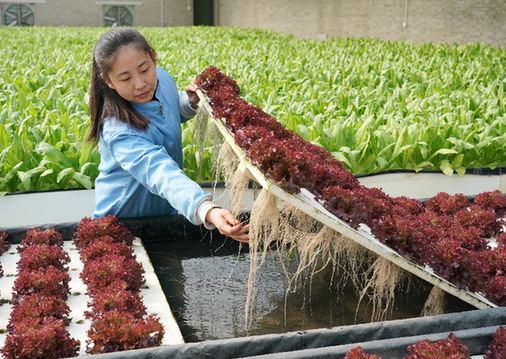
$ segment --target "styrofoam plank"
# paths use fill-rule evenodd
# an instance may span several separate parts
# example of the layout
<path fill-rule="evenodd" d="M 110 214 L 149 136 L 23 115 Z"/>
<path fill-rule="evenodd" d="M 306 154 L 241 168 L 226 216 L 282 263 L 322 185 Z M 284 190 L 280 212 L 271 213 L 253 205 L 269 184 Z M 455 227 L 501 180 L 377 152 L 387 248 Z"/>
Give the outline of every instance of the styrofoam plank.
<path fill-rule="evenodd" d="M 374 187 L 382 189 L 383 191 L 393 197 L 407 196 L 412 198 L 423 199 L 430 198 L 441 192 L 445 192 L 449 194 L 464 194 L 467 196 L 474 196 L 480 193 L 488 191 L 500 190 L 506 193 L 506 174 L 496 175 L 487 175 L 467 174 L 462 176 L 457 174 L 447 175 L 443 173 L 421 172 L 401 172 L 397 173 L 387 173 L 379 175 L 366 176 L 358 178 L 360 183 L 368 187 Z"/>
<path fill-rule="evenodd" d="M 95 206 L 94 190 L 83 190 L 70 190 L 39 192 L 23 193 L 12 195 L 8 195 L 0 197 L 0 229 L 7 228 L 25 227 L 29 228 L 44 224 L 58 224 L 72 222 L 78 222 L 85 217 L 90 217 L 93 213 Z"/>
<path fill-rule="evenodd" d="M 325 209 L 320 203 L 315 200 L 313 195 L 304 189 L 298 194 L 292 195 L 282 189 L 265 177 L 261 171 L 247 160 L 244 151 L 235 142 L 231 133 L 222 121 L 214 118 L 212 109 L 205 94 L 198 90 L 197 92 L 201 99 L 199 106 L 211 119 L 238 157 L 240 162 L 240 168 L 267 190 L 282 200 L 291 204 L 326 225 L 363 246 L 369 250 L 417 276 L 470 304 L 480 309 L 498 307 L 480 294 L 460 289 L 450 282 L 433 273 L 430 268 L 420 266 L 409 261 L 390 248 L 379 241 L 368 232 L 367 228 L 363 226 L 357 231 Z"/>
<path fill-rule="evenodd" d="M 141 290 L 143 302 L 147 309 L 147 313 L 159 317 L 165 331 L 162 345 L 184 344 L 184 340 L 167 301 L 146 251 L 140 239 L 136 238 L 133 244 L 133 249 L 137 259 L 142 265 L 145 271 L 144 275 L 146 283 Z M 80 341 L 81 345 L 80 355 L 86 355 L 87 332 L 90 327 L 90 320 L 83 317 L 90 299 L 86 292 L 86 287 L 79 276 L 83 268 L 83 264 L 80 259 L 78 251 L 71 241 L 65 241 L 63 248 L 68 253 L 71 260 L 68 266 L 70 278 L 70 293 L 67 303 L 71 310 L 70 316 L 72 320 L 67 329 L 71 337 Z M 12 288 L 15 280 L 17 262 L 19 258 L 16 245 L 12 245 L 8 252 L 3 253 L 0 257 L 0 261 L 4 269 L 4 275 L 0 280 L 0 298 L 7 299 L 12 299 Z M 10 317 L 11 305 L 7 303 L 0 306 L 0 329 L 5 329 Z M 0 332 L 0 348 L 3 347 L 7 334 Z"/>
<path fill-rule="evenodd" d="M 136 239 L 133 244 L 133 248 L 138 260 L 143 266 L 145 271 L 144 275 L 146 282 L 141 290 L 141 294 L 143 298 L 143 302 L 147 309 L 147 314 L 158 316 L 165 329 L 165 334 L 161 344 L 164 345 L 183 344 L 184 340 L 177 323 L 174 317 L 153 267 L 148 255 L 140 239 Z"/>

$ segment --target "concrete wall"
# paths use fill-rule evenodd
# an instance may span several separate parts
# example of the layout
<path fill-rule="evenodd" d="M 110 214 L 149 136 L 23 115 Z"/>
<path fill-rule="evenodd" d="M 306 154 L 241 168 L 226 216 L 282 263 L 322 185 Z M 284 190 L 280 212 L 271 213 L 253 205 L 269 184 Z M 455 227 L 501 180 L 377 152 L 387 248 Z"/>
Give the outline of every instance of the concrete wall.
<path fill-rule="evenodd" d="M 34 2 L 1 0 L 0 5 L 3 14 L 3 10 L 11 3 L 22 3 L 28 5 L 33 8 L 36 15 L 36 25 L 41 26 L 104 26 L 103 11 L 104 6 L 111 5 L 123 5 L 133 8 L 134 26 L 150 27 L 151 26 L 191 26 L 193 23 L 193 10 L 189 4 L 188 0 L 129 0 L 125 1 L 97 0 L 34 0 Z M 3 15 L 0 23 L 3 25 Z"/>
<path fill-rule="evenodd" d="M 232 26 L 269 29 L 293 34 L 300 37 L 323 39 L 334 37 L 376 37 L 381 39 L 420 42 L 473 43 L 479 42 L 506 47 L 506 0 L 318 0 L 314 1 L 302 0 L 214 0 L 215 24 L 221 26 Z M 192 0 L 0 0 L 0 8 L 4 8 L 10 3 L 24 3 L 35 9 L 37 26 L 104 26 L 103 9 L 105 4 L 117 5 L 124 4 L 134 8 L 134 26 L 189 26 L 193 24 L 193 6 L 199 3 Z"/>
<path fill-rule="evenodd" d="M 46 0 L 46 2 L 34 5 L 36 12 L 36 25 L 43 26 L 103 26 L 102 11 L 102 5 L 95 5 L 95 1 L 85 0 L 81 0 L 81 5 L 79 9 L 76 9 L 72 6 L 68 6 L 68 0 L 66 5 L 64 0 Z"/>
<path fill-rule="evenodd" d="M 292 34 L 301 37 L 323 39 L 331 37 L 375 37 L 387 40 L 397 40 L 418 42 L 474 43 L 479 42 L 506 47 L 506 1 L 502 0 L 320 0 L 316 1 L 300 0 L 218 0 L 217 19 L 219 25 L 269 29 Z"/>

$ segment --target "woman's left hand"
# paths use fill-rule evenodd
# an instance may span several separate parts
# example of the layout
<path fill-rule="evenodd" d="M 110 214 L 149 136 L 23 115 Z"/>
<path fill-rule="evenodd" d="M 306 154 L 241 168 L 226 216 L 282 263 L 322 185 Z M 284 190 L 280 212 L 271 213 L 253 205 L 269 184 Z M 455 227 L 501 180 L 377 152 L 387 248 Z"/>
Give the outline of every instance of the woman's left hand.
<path fill-rule="evenodd" d="M 195 110 L 198 106 L 198 102 L 199 104 L 200 99 L 196 92 L 198 88 L 197 87 L 196 85 L 192 84 L 191 84 L 187 86 L 185 90 L 188 96 L 190 103 L 190 104 Z"/>

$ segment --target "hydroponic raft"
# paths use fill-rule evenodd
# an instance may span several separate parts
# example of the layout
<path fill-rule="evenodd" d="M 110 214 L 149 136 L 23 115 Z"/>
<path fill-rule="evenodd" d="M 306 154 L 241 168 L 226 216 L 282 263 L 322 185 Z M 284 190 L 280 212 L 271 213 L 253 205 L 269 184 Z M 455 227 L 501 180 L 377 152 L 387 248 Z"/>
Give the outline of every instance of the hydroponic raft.
<path fill-rule="evenodd" d="M 365 187 L 353 176 L 328 151 L 305 141 L 298 135 L 283 128 L 277 120 L 239 97 L 240 90 L 235 81 L 211 66 L 203 71 L 196 82 L 200 89 L 201 107 L 213 121 L 239 160 L 238 167 L 267 191 L 339 233 L 361 245 L 379 256 L 479 308 L 486 308 L 506 304 L 506 279 L 504 271 L 506 267 L 506 223 L 503 217 L 506 210 L 506 197 L 500 190 L 480 193 L 472 202 L 464 195 L 451 195 L 442 192 L 422 203 L 418 200 L 405 197 L 392 198 L 379 189 Z M 300 248 L 301 240 L 294 244 Z"/>

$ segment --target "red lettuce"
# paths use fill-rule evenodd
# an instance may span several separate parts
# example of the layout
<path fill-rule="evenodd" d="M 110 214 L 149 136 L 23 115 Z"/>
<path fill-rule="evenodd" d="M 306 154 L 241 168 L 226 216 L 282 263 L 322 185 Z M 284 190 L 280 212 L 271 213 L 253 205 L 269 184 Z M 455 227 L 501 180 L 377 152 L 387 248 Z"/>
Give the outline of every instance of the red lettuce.
<path fill-rule="evenodd" d="M 20 253 L 25 249 L 33 245 L 41 244 L 57 246 L 62 246 L 64 242 L 63 236 L 55 229 L 51 228 L 45 229 L 41 229 L 36 227 L 27 231 L 25 236 L 22 240 L 20 244 L 17 248 Z"/>
<path fill-rule="evenodd" d="M 491 342 L 488 349 L 484 354 L 483 359 L 502 359 L 506 358 L 506 327 L 500 326 L 494 334 Z"/>
<path fill-rule="evenodd" d="M 86 217 L 81 220 L 74 234 L 73 242 L 79 250 L 83 249 L 91 245 L 98 239 L 105 236 L 109 236 L 114 237 L 115 241 L 124 243 L 130 245 L 133 243 L 134 237 L 133 233 L 122 223 L 115 216 L 111 216 L 102 217 L 97 219 L 93 219 Z"/>
<path fill-rule="evenodd" d="M 34 358 L 40 358 L 55 359 L 67 357 L 74 357 L 78 355 L 80 342 L 70 337 L 65 327 L 64 321 L 53 317 L 46 317 L 41 320 L 38 318 L 28 318 L 13 324 L 12 332 L 6 336 L 5 344 L 1 351 L 5 359 Z"/>
<path fill-rule="evenodd" d="M 470 359 L 471 357 L 466 346 L 451 332 L 446 339 L 434 342 L 431 342 L 427 339 L 407 347 L 409 355 L 404 356 L 404 359 Z"/>
<path fill-rule="evenodd" d="M 92 322 L 91 327 L 88 332 L 88 347 L 87 352 L 93 354 L 121 351 L 156 346 L 160 345 L 162 339 L 164 334 L 164 329 L 158 318 L 151 316 L 144 318 L 138 318 L 131 313 L 127 312 L 113 311 L 107 311 Z"/>
<path fill-rule="evenodd" d="M 503 303 L 498 291 L 503 287 L 502 275 L 495 275 L 482 253 L 492 251 L 486 238 L 496 236 L 498 245 L 503 247 L 506 240 L 503 228 L 506 222 L 500 219 L 506 211 L 506 196 L 499 191 L 483 192 L 472 200 L 461 194 L 452 195 L 442 192 L 424 202 L 403 197 L 393 198 L 379 190 L 365 187 L 328 151 L 304 140 L 300 136 L 285 128 L 273 117 L 239 97 L 240 90 L 235 81 L 215 67 L 209 67 L 200 74 L 195 82 L 209 99 L 215 118 L 223 119 L 233 135 L 237 145 L 244 149 L 247 158 L 268 178 L 287 192 L 297 195 L 304 187 L 330 212 L 356 229 L 362 224 L 367 225 L 378 240 L 396 250 L 404 257 L 420 265 L 430 265 L 438 275 L 453 282 L 460 288 L 484 293 L 491 301 Z"/>

